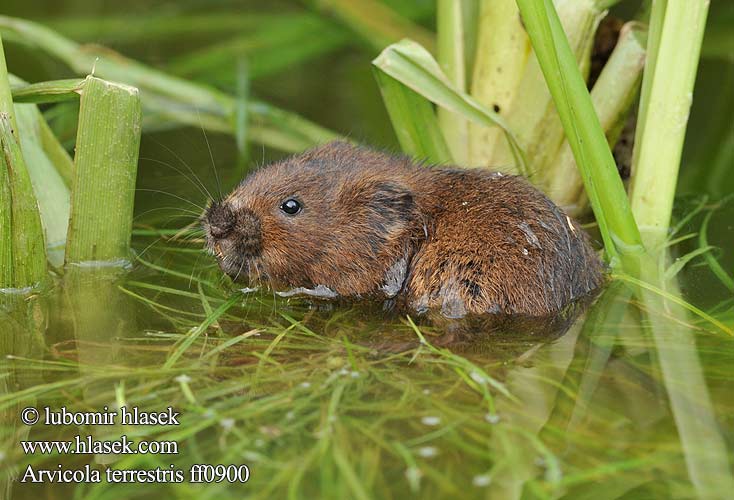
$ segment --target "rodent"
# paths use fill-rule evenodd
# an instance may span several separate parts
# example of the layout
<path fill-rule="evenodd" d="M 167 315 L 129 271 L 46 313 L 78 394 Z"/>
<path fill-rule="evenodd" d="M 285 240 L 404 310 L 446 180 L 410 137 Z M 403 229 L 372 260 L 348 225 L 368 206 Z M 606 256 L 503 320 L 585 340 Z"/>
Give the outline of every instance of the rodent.
<path fill-rule="evenodd" d="M 536 316 L 553 315 L 571 302 L 597 289 L 603 281 L 602 265 L 582 228 L 524 178 L 487 170 L 426 166 L 412 159 L 342 142 L 331 142 L 254 171 L 222 201 L 212 203 L 202 219 L 208 249 L 215 255 L 222 270 L 236 281 L 245 278 L 258 283 L 268 282 L 274 290 L 286 288 L 313 289 L 326 287 L 340 297 L 398 299 L 419 312 L 438 309 L 447 317 L 489 313 Z"/>

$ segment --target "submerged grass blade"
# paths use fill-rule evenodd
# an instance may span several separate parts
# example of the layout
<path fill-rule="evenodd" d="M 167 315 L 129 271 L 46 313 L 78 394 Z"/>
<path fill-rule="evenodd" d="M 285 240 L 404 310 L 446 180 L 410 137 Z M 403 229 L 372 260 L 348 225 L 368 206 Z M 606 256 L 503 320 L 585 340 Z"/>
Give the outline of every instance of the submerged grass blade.
<path fill-rule="evenodd" d="M 551 1 L 517 0 L 527 30 L 574 155 L 602 235 L 607 256 L 612 266 L 619 266 L 624 255 L 641 255 L 644 251 L 639 232 L 630 208 L 626 193 L 582 75 L 555 9 Z M 626 264 L 633 267 L 637 259 L 629 259 Z"/>
<path fill-rule="evenodd" d="M 163 369 L 169 369 L 173 367 L 179 359 L 196 340 L 202 334 L 235 304 L 243 298 L 238 294 L 234 294 L 218 307 L 211 314 L 207 316 L 203 322 L 193 329 L 185 336 L 183 340 L 175 349 L 164 363 Z"/>
<path fill-rule="evenodd" d="M 465 117 L 474 122 L 486 126 L 498 126 L 503 129 L 515 159 L 515 168 L 523 174 L 527 171 L 524 155 L 511 131 L 500 116 L 484 107 L 464 92 L 456 89 L 447 79 L 436 62 L 428 52 L 418 44 L 410 40 L 405 40 L 387 47 L 372 63 L 375 67 L 439 106 Z"/>
<path fill-rule="evenodd" d="M 76 144 L 75 172 L 66 256 L 66 263 L 127 261 L 130 257 L 129 250 L 132 222 L 134 194 L 141 129 L 141 110 L 138 89 L 120 84 L 112 83 L 90 76 L 85 81 L 80 104 L 79 126 Z"/>

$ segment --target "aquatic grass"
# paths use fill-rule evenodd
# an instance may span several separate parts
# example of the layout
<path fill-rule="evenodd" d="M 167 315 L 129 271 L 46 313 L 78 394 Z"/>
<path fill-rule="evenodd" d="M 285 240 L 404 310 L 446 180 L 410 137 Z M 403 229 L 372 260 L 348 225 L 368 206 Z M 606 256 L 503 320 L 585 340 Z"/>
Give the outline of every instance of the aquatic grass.
<path fill-rule="evenodd" d="M 730 292 L 734 293 L 734 278 L 728 273 L 714 256 L 712 252 L 704 252 L 703 254 L 707 264 L 713 273 L 717 276 L 719 280 Z M 699 233 L 699 249 L 709 249 L 713 248 L 708 243 L 708 233 L 709 225 L 712 215 L 715 213 L 712 209 L 704 218 Z M 727 200 L 722 200 L 722 204 L 726 202 Z M 732 200 L 731 196 L 728 200 Z"/>

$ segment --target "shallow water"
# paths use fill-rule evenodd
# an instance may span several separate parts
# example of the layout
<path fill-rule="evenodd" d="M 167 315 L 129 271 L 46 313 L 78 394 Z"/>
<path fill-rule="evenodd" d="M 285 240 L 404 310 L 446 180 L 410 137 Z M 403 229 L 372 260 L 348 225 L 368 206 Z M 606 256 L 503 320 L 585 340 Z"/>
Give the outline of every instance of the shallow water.
<path fill-rule="evenodd" d="M 725 498 L 734 484 L 731 473 L 734 407 L 729 388 L 734 377 L 734 342 L 720 327 L 665 303 L 633 296 L 623 283 L 609 286 L 593 306 L 560 337 L 541 327 L 457 334 L 451 323 L 436 323 L 383 312 L 379 306 L 317 305 L 264 293 L 243 294 L 229 287 L 195 238 L 157 240 L 140 229 L 134 243 L 140 257 L 131 273 L 117 275 L 111 270 L 72 269 L 47 293 L 5 304 L 1 392 L 3 482 L 11 498 L 76 495 L 91 498 L 161 495 L 179 497 L 298 497 L 383 498 L 419 494 L 423 497 L 512 498 Z M 246 484 L 134 483 L 21 484 L 30 463 L 34 471 L 90 468 L 190 471 L 192 464 L 247 464 L 251 476 Z M 57 411 L 63 406 L 70 412 L 96 412 L 125 406 L 160 412 L 171 406 L 180 413 L 180 426 L 114 425 L 22 425 L 19 412 L 27 407 Z M 20 442 L 81 439 L 119 440 L 123 434 L 133 441 L 176 441 L 177 454 L 91 455 L 24 453 Z M 718 286 L 705 266 L 691 266 L 681 278 L 682 289 Z M 719 294 L 717 318 L 731 331 L 733 301 Z M 703 295 L 698 304 L 712 310 Z"/>

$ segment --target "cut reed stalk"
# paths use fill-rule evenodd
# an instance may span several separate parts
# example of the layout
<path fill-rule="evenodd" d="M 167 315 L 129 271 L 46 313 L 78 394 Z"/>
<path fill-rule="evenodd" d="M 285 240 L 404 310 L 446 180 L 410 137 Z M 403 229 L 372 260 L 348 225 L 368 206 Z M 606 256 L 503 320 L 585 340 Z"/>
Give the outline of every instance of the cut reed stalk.
<path fill-rule="evenodd" d="M 130 259 L 129 246 L 131 234 L 135 183 L 141 131 L 141 107 L 139 94 L 136 88 L 109 82 L 90 76 L 85 80 L 80 103 L 79 128 L 76 142 L 75 175 L 72 193 L 71 214 L 66 252 L 66 263 L 102 262 L 124 264 Z"/>

